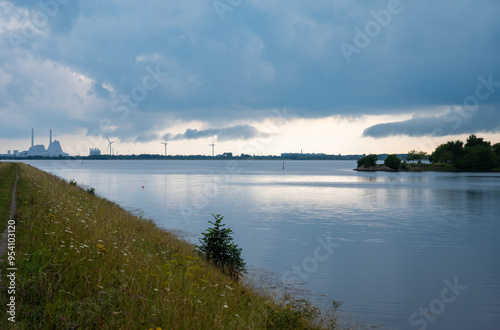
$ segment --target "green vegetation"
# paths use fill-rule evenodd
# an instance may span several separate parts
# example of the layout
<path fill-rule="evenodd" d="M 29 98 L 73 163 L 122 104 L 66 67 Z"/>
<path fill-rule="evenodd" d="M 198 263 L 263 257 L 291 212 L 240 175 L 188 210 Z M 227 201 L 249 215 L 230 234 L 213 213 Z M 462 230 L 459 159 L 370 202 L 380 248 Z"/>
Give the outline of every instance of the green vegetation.
<path fill-rule="evenodd" d="M 0 230 L 0 234 L 3 232 L 7 225 L 9 218 L 9 213 L 11 204 L 12 194 L 13 189 L 15 181 L 16 173 L 16 165 L 12 163 L 0 163 Z"/>
<path fill-rule="evenodd" d="M 500 143 L 498 143 L 494 145 L 493 144 L 492 149 L 499 158 L 500 156 Z"/>
<path fill-rule="evenodd" d="M 473 171 L 488 172 L 500 167 L 500 147 L 498 143 L 493 146 L 482 138 L 477 137 L 474 135 L 470 135 L 465 144 L 461 141 L 451 141 L 445 144 L 438 146 L 431 156 L 430 161 L 436 164 L 452 164 L 456 170 L 465 171 Z"/>
<path fill-rule="evenodd" d="M 435 163 L 431 164 L 423 163 L 407 163 L 403 162 L 399 170 L 401 171 L 418 172 L 429 171 L 452 172 L 457 171 L 457 170 L 452 164 L 444 163 Z"/>
<path fill-rule="evenodd" d="M 398 171 L 396 170 L 398 170 L 401 163 L 401 160 L 397 155 L 393 154 L 387 157 L 384 163 L 384 165 L 385 165 L 391 169 Z"/>
<path fill-rule="evenodd" d="M 426 157 L 428 156 L 426 152 L 422 151 L 421 151 L 412 150 L 408 152 L 407 157 L 407 161 L 411 161 L 413 162 L 418 161 L 419 164 L 420 162 L 428 158 Z"/>
<path fill-rule="evenodd" d="M 115 204 L 91 194 L 72 184 L 27 165 L 18 164 L 19 176 L 17 194 L 16 231 L 16 264 L 17 268 L 16 307 L 16 326 L 20 329 L 151 329 L 209 329 L 222 328 L 241 329 L 278 328 L 282 326 L 301 328 L 336 327 L 333 316 L 321 321 L 315 318 L 314 308 L 309 305 L 278 301 L 245 285 L 244 281 L 237 281 L 211 263 L 199 258 L 195 246 L 179 239 L 173 234 L 159 228 L 150 220 L 134 216 Z M 13 166 L 1 164 L 0 170 L 1 184 L 7 191 L 0 190 L 0 196 L 8 196 L 14 173 Z M 3 307 L 0 313 L 0 328 L 9 328 L 9 324 Z M 6 307 L 6 291 L 2 289 L 1 304 Z M 6 287 L 7 278 L 3 276 L 1 286 Z M 2 207 L 10 203 L 1 199 Z M 6 272 L 6 263 L 0 266 Z"/>
<path fill-rule="evenodd" d="M 372 154 L 365 156 L 358 160 L 357 162 L 358 168 L 364 168 L 375 167 L 378 159 L 378 155 Z"/>
<path fill-rule="evenodd" d="M 204 259 L 212 263 L 223 271 L 227 273 L 234 278 L 237 279 L 241 273 L 246 272 L 245 264 L 241 256 L 241 250 L 233 241 L 231 234 L 234 232 L 229 228 L 221 228 L 226 225 L 220 223 L 224 217 L 219 214 L 215 215 L 211 214 L 215 218 L 215 222 L 209 221 L 214 227 L 208 229 L 206 233 L 202 233 L 203 237 L 199 239 L 201 245 L 196 248 Z"/>

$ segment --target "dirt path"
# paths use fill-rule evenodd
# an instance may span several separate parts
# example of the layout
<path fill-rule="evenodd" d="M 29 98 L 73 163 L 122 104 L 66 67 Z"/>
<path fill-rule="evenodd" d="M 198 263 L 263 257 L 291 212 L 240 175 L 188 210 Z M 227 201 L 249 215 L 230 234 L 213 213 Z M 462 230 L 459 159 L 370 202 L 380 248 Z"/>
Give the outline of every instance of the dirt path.
<path fill-rule="evenodd" d="M 12 197 L 11 206 L 9 215 L 9 219 L 13 219 L 15 215 L 16 207 L 16 192 L 18 177 L 19 179 L 17 168 L 16 169 L 16 178 L 13 190 Z M 7 226 L 4 231 L 0 239 L 0 256 L 4 256 L 7 252 L 8 242 L 8 226 Z M 0 262 L 4 262 L 4 260 L 0 258 Z M 0 273 L 1 275 L 1 271 L 0 269 Z"/>

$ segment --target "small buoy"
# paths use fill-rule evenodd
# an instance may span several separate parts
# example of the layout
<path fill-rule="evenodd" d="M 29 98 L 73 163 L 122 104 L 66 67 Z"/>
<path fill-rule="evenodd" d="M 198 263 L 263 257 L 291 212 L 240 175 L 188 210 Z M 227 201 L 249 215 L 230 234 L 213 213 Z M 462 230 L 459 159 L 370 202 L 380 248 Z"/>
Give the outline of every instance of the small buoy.
<path fill-rule="evenodd" d="M 144 189 L 144 186 L 141 187 Z"/>

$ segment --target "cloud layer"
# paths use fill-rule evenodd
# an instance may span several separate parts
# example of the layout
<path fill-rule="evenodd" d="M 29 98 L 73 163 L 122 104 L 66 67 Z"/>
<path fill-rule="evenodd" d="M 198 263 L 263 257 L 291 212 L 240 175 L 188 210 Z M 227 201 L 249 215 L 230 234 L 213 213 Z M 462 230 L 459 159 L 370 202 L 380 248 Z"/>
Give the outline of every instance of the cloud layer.
<path fill-rule="evenodd" d="M 214 138 L 216 137 L 218 141 L 249 140 L 249 139 L 267 137 L 269 136 L 269 134 L 261 132 L 253 126 L 247 125 L 239 125 L 231 127 L 218 129 L 207 129 L 203 130 L 193 129 L 187 129 L 185 133 L 173 135 L 169 134 L 165 135 L 165 139 L 174 140 L 187 140 L 205 138 Z"/>
<path fill-rule="evenodd" d="M 441 115 L 414 118 L 404 121 L 380 124 L 369 127 L 363 133 L 364 136 L 378 138 L 393 136 L 404 135 L 415 137 L 424 136 L 441 136 L 465 134 L 470 134 L 478 132 L 487 133 L 500 133 L 500 109 L 491 107 L 484 107 L 469 113 L 462 108 L 452 109 Z"/>
<path fill-rule="evenodd" d="M 225 138 L 245 139 L 259 134 L 246 125 L 217 130 L 219 121 L 257 120 L 273 116 L 269 109 L 285 107 L 296 117 L 356 116 L 366 114 L 398 114 L 458 104 L 475 89 L 478 75 L 492 75 L 494 80 L 500 80 L 500 42 L 500 3 L 496 0 L 443 0 L 435 2 L 398 1 L 397 11 L 386 3 L 372 0 L 361 3 L 349 1 L 249 0 L 232 3 L 230 10 L 222 12 L 215 9 L 212 1 L 170 1 L 152 0 L 147 2 L 96 0 L 76 1 L 0 1 L 0 133 L 3 138 L 25 136 L 30 127 L 55 128 L 62 133 L 81 131 L 103 130 L 124 141 L 146 142 L 156 138 L 175 121 L 199 120 L 215 130 L 188 130 L 182 137 L 215 135 Z M 402 125 L 388 124 L 382 128 L 410 134 L 423 118 Z M 497 106 L 500 102 L 500 93 L 492 93 L 482 106 Z M 472 128 L 491 130 L 490 124 L 477 119 Z M 347 44 L 357 49 L 347 57 L 340 46 Z M 367 129 L 366 135 L 382 135 L 380 127 Z"/>

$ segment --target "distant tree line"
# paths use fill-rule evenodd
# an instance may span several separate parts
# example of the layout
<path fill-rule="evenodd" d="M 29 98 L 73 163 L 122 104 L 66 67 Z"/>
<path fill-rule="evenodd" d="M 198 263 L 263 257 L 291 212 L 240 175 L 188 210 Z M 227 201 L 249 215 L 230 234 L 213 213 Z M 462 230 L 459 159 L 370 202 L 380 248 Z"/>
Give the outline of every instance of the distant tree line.
<path fill-rule="evenodd" d="M 429 157 L 426 152 L 413 150 L 409 151 L 404 161 L 397 155 L 393 154 L 386 157 L 383 165 L 393 170 L 408 170 L 410 166 L 406 161 L 415 162 L 416 160 L 419 164 L 411 165 L 413 169 L 423 170 L 424 169 L 430 170 L 441 169 L 440 165 L 434 166 L 427 164 L 421 164 L 423 160 L 429 159 L 432 164 L 446 164 L 446 170 L 487 172 L 494 171 L 500 171 L 500 143 L 492 145 L 491 143 L 474 135 L 470 135 L 465 144 L 461 141 L 450 141 L 437 147 Z M 375 154 L 370 154 L 358 160 L 358 168 L 363 169 L 384 170 L 383 166 L 377 165 L 377 161 L 381 158 Z"/>
<path fill-rule="evenodd" d="M 500 143 L 492 145 L 487 141 L 474 135 L 470 135 L 465 144 L 461 141 L 450 141 L 437 147 L 430 157 L 429 160 L 433 163 L 452 163 L 458 170 L 465 171 L 491 171 L 500 168 Z"/>

